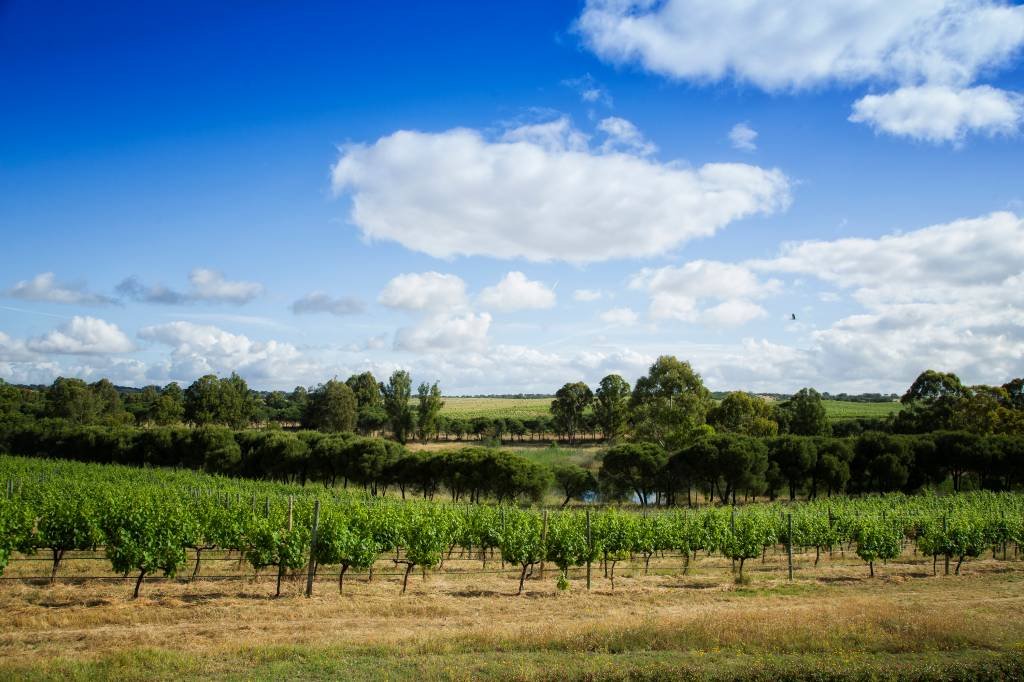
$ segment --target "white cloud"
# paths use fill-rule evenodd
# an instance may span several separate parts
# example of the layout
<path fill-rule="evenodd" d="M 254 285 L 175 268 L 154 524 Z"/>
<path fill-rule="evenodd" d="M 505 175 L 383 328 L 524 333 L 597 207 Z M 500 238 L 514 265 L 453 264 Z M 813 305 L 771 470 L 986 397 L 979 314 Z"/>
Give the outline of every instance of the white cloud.
<path fill-rule="evenodd" d="M 400 274 L 390 280 L 378 297 L 378 302 L 387 307 L 412 311 L 455 309 L 465 306 L 467 302 L 465 281 L 455 275 L 432 272 Z"/>
<path fill-rule="evenodd" d="M 656 269 L 643 269 L 631 278 L 629 287 L 646 291 L 651 294 L 650 314 L 653 319 L 673 319 L 688 322 L 697 322 L 713 327 L 736 326 L 765 315 L 765 310 L 751 301 L 777 294 L 781 289 L 781 282 L 776 279 L 763 280 L 745 265 L 703 260 L 687 262 L 679 267 L 668 266 Z M 705 308 L 700 307 L 707 301 L 718 301 L 716 305 Z"/>
<path fill-rule="evenodd" d="M 606 89 L 593 78 L 591 74 L 586 73 L 581 78 L 569 79 L 562 81 L 562 84 L 575 90 L 580 97 L 581 101 L 588 104 L 601 104 L 609 108 L 613 106 L 613 99 Z"/>
<path fill-rule="evenodd" d="M 805 357 L 822 380 L 848 386 L 871 384 L 893 390 L 908 384 L 923 368 L 942 368 L 960 373 L 970 382 L 1003 380 L 1024 373 L 1024 218 L 1003 212 L 873 239 L 863 238 L 805 242 L 784 246 L 778 258 L 746 263 L 753 270 L 808 275 L 852 292 L 852 298 L 865 309 L 811 333 Z"/>
<path fill-rule="evenodd" d="M 968 134 L 977 133 L 989 135 L 1012 135 L 1017 133 L 1024 118 L 1024 96 L 983 85 L 961 89 L 942 86 L 905 87 L 883 95 L 868 95 L 855 102 L 850 120 L 869 124 L 877 131 L 934 143 L 961 142 Z"/>
<path fill-rule="evenodd" d="M 556 296 L 554 291 L 541 282 L 527 279 L 523 273 L 518 271 L 511 271 L 496 285 L 485 288 L 480 294 L 479 299 L 480 304 L 505 312 L 524 310 L 549 309 L 556 304 Z"/>
<path fill-rule="evenodd" d="M 737 219 L 784 210 L 789 204 L 789 181 L 782 172 L 744 164 L 708 164 L 692 170 L 677 163 L 661 163 L 630 153 L 605 154 L 586 148 L 586 137 L 571 127 L 565 118 L 554 122 L 507 131 L 497 142 L 486 139 L 478 130 L 455 129 L 440 133 L 398 131 L 372 144 L 346 147 L 333 170 L 333 189 L 351 194 L 351 221 L 369 238 L 395 241 L 408 248 L 442 258 L 466 255 L 582 263 L 619 258 L 660 256 L 692 239 L 709 236 Z"/>
<path fill-rule="evenodd" d="M 117 286 L 117 290 L 121 295 L 136 301 L 168 305 L 179 305 L 194 302 L 216 302 L 240 305 L 247 303 L 263 294 L 264 286 L 255 282 L 226 280 L 221 272 L 209 269 L 197 268 L 189 273 L 190 290 L 186 293 L 176 291 L 161 284 L 145 285 L 135 276 L 128 277 Z"/>
<path fill-rule="evenodd" d="M 808 241 L 784 245 L 778 258 L 750 261 L 746 265 L 753 270 L 811 275 L 844 288 L 858 288 L 862 302 L 866 291 L 882 291 L 885 295 L 873 298 L 903 301 L 925 298 L 933 300 L 957 300 L 957 292 L 980 285 L 1001 284 L 1024 271 L 1024 221 L 1011 212 L 997 212 L 978 218 L 961 220 L 904 233 L 891 234 L 877 238 L 848 238 L 830 241 Z"/>
<path fill-rule="evenodd" d="M 980 71 L 1006 63 L 1024 43 L 1024 8 L 992 0 L 936 0 L 925 2 L 890 2 L 886 0 L 680 0 L 589 0 L 577 24 L 588 46 L 602 58 L 615 62 L 639 62 L 648 70 L 679 79 L 711 82 L 730 77 L 772 91 L 806 88 L 833 82 L 854 83 L 870 80 L 962 83 L 971 81 Z"/>
<path fill-rule="evenodd" d="M 27 347 L 26 343 L 22 340 L 13 338 L 3 332 L 0 332 L 0 362 L 23 362 L 36 359 L 37 355 Z"/>
<path fill-rule="evenodd" d="M 601 299 L 602 295 L 601 291 L 589 289 L 578 289 L 574 291 L 573 296 L 574 300 L 581 302 L 592 302 Z"/>
<path fill-rule="evenodd" d="M 756 139 L 758 136 L 758 132 L 745 123 L 740 122 L 733 126 L 729 133 L 729 140 L 734 148 L 743 151 L 753 151 L 757 150 Z"/>
<path fill-rule="evenodd" d="M 130 352 L 134 350 L 134 344 L 116 325 L 97 318 L 86 316 L 75 316 L 68 322 L 42 336 L 29 340 L 26 347 L 32 351 L 40 353 L 69 354 L 102 354 Z"/>
<path fill-rule="evenodd" d="M 345 316 L 363 312 L 365 307 L 361 300 L 351 297 L 332 297 L 323 292 L 314 292 L 304 296 L 292 303 L 291 308 L 294 314 L 317 313 L 327 313 L 338 316 Z"/>
<path fill-rule="evenodd" d="M 30 301 L 49 302 L 67 304 L 89 304 L 100 305 L 114 303 L 113 299 L 87 291 L 82 284 L 69 284 L 57 282 L 55 274 L 51 272 L 37 274 L 33 279 L 19 281 L 10 289 L 3 293 L 8 297 Z"/>
<path fill-rule="evenodd" d="M 628 307 L 611 308 L 603 312 L 599 316 L 600 320 L 608 324 L 618 326 L 630 326 L 635 324 L 638 319 L 637 313 Z"/>
<path fill-rule="evenodd" d="M 420 321 L 415 325 L 398 329 L 395 335 L 394 346 L 396 350 L 409 351 L 419 353 L 460 350 L 481 350 L 487 345 L 487 336 L 492 318 L 488 313 L 471 313 L 460 316 L 438 315 L 430 316 Z"/>
<path fill-rule="evenodd" d="M 211 325 L 201 325 L 183 321 L 144 327 L 138 333 L 139 338 L 171 347 L 171 362 L 159 367 L 150 376 L 189 381 L 208 373 L 223 375 L 235 371 L 247 379 L 264 383 L 292 385 L 296 382 L 322 380 L 326 370 L 291 344 L 275 340 L 255 341 L 244 335 L 231 333 Z"/>
<path fill-rule="evenodd" d="M 767 316 L 767 312 L 759 305 L 747 300 L 735 299 L 725 301 L 702 311 L 700 318 L 702 323 L 715 327 L 731 327 L 740 326 L 750 321 Z"/>
<path fill-rule="evenodd" d="M 647 139 L 633 123 L 620 117 L 607 117 L 598 122 L 597 129 L 606 134 L 606 139 L 601 146 L 601 151 L 605 153 L 621 152 L 641 156 L 648 156 L 657 152 L 657 146 Z"/>
<path fill-rule="evenodd" d="M 586 152 L 588 148 L 588 136 L 575 128 L 568 117 L 563 116 L 550 121 L 521 125 L 507 130 L 500 136 L 500 142 L 514 145 L 520 143 L 538 147 L 550 153 L 557 153 L 563 151 Z"/>
<path fill-rule="evenodd" d="M 948 129 L 961 132 L 1005 130 L 1012 115 L 1014 95 L 997 91 L 984 93 L 964 90 L 980 77 L 1012 62 L 1024 45 L 1024 7 L 996 0 L 926 0 L 919 2 L 892 2 L 885 0 L 667 0 L 589 0 L 576 25 L 587 46 L 601 58 L 614 63 L 638 63 L 647 70 L 675 79 L 704 83 L 730 79 L 772 92 L 800 90 L 830 84 L 896 84 L 904 88 L 888 95 L 866 97 L 858 102 L 852 120 L 870 122 L 882 131 L 926 139 L 952 140 Z M 916 90 L 920 86 L 943 86 L 946 96 Z M 929 124 L 923 117 L 938 110 L 942 122 Z M 966 113 L 963 108 L 970 102 L 985 109 L 980 113 Z"/>
<path fill-rule="evenodd" d="M 200 268 L 192 271 L 189 277 L 193 290 L 192 297 L 198 300 L 225 302 L 239 304 L 245 303 L 257 297 L 263 293 L 263 286 L 255 282 L 226 280 L 221 273 L 213 270 Z"/>

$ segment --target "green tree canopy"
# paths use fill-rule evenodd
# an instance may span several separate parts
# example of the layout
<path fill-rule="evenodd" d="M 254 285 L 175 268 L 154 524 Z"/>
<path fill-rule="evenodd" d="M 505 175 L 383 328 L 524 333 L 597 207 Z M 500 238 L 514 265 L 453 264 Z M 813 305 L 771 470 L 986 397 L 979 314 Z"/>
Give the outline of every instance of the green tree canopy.
<path fill-rule="evenodd" d="M 647 375 L 638 379 L 632 393 L 631 404 L 635 426 L 635 435 L 638 439 L 654 442 L 668 449 L 678 449 L 691 441 L 700 426 L 704 425 L 707 414 L 712 405 L 711 397 L 700 377 L 687 362 L 680 361 L 672 356 L 661 356 L 651 366 Z"/>
<path fill-rule="evenodd" d="M 597 420 L 605 440 L 611 441 L 619 437 L 625 432 L 629 418 L 629 403 L 631 391 L 629 383 L 618 374 L 612 374 L 603 378 L 595 394 L 594 411 Z"/>
<path fill-rule="evenodd" d="M 327 432 L 346 432 L 355 430 L 357 416 L 355 395 L 349 386 L 335 378 L 315 388 L 309 393 L 306 407 L 302 415 L 302 427 Z"/>
<path fill-rule="evenodd" d="M 584 428 L 584 412 L 591 404 L 593 400 L 593 392 L 584 382 L 566 383 L 556 393 L 550 408 L 557 430 L 565 434 L 570 443 L 575 443 L 576 434 Z"/>

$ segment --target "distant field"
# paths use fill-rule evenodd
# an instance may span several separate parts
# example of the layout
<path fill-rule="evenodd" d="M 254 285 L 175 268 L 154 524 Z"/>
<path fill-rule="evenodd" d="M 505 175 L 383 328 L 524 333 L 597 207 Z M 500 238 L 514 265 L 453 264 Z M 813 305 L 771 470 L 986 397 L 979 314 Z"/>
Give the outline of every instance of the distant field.
<path fill-rule="evenodd" d="M 549 414 L 551 398 L 481 398 L 447 397 L 441 414 L 465 418 L 482 417 L 497 417 L 525 419 Z M 830 419 L 836 421 L 863 418 L 882 418 L 899 411 L 902 407 L 900 403 L 869 403 L 825 400 L 823 404 Z"/>
<path fill-rule="evenodd" d="M 497 417 L 522 419 L 548 415 L 552 398 L 489 398 L 445 397 L 442 411 L 444 415 L 464 418 L 485 417 Z"/>
<path fill-rule="evenodd" d="M 833 421 L 838 421 L 862 418 L 883 418 L 902 410 L 902 404 L 897 402 L 873 403 L 838 401 L 827 400 L 823 401 L 828 417 Z"/>

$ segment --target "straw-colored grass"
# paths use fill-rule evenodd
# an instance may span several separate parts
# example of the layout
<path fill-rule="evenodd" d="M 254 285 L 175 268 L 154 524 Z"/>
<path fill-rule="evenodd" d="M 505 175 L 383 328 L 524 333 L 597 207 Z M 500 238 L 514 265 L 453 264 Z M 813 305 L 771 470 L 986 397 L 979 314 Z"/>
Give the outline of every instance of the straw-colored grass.
<path fill-rule="evenodd" d="M 874 580 L 854 558 L 825 560 L 815 569 L 812 557 L 798 556 L 797 581 L 787 582 L 781 556 L 769 554 L 767 564 L 753 563 L 750 586 L 737 587 L 730 578 L 728 561 L 704 557 L 683 577 L 677 560 L 656 560 L 648 577 L 638 568 L 618 567 L 614 592 L 597 567 L 591 592 L 576 573 L 568 593 L 556 590 L 553 570 L 542 580 L 530 580 L 526 596 L 515 597 L 515 575 L 470 573 L 480 562 L 451 562 L 449 571 L 416 578 L 402 597 L 397 576 L 377 576 L 369 583 L 364 575 L 347 579 L 344 596 L 327 576 L 317 582 L 313 598 L 301 596 L 304 579 L 286 583 L 286 596 L 275 600 L 271 578 L 146 583 L 141 600 L 131 602 L 129 582 L 0 583 L 0 678 L 173 678 L 212 675 L 243 678 L 528 678 L 758 677 L 799 676 L 816 671 L 904 677 L 925 671 L 961 671 L 965 680 L 991 670 L 1002 676 L 1023 675 L 1024 633 L 1024 562 L 979 560 L 966 565 L 964 576 L 931 576 L 931 562 L 910 557 L 881 568 Z"/>

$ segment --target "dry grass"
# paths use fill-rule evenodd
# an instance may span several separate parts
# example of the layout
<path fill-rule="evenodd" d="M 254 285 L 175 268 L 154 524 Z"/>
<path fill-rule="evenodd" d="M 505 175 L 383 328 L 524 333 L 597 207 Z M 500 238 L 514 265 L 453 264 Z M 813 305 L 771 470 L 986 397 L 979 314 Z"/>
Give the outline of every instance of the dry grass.
<path fill-rule="evenodd" d="M 482 665 L 510 656 L 532 670 L 544 671 L 546 656 L 591 653 L 635 662 L 636 654 L 691 657 L 727 653 L 731 656 L 897 656 L 973 652 L 1015 652 L 1024 648 L 1024 562 L 974 561 L 961 577 L 930 577 L 931 562 L 908 558 L 880 569 L 881 578 L 868 579 L 864 565 L 853 559 L 824 560 L 815 570 L 812 557 L 800 556 L 797 581 L 786 582 L 782 556 L 770 555 L 767 563 L 750 565 L 751 585 L 738 588 L 731 582 L 728 561 L 702 557 L 688 576 L 680 575 L 678 559 L 652 562 L 653 575 L 641 576 L 641 568 L 618 567 L 614 592 L 595 566 L 594 590 L 588 592 L 578 577 L 568 593 L 556 591 L 553 571 L 543 580 L 531 580 L 526 595 L 515 597 L 516 579 L 511 571 L 505 575 L 468 573 L 481 565 L 475 561 L 450 562 L 448 571 L 414 579 L 406 596 L 400 596 L 397 576 L 379 574 L 369 583 L 364 575 L 348 578 L 344 596 L 328 576 L 318 581 L 313 599 L 301 597 L 302 579 L 286 583 L 286 596 L 274 599 L 272 578 L 146 583 L 141 600 L 131 602 L 129 582 L 72 581 L 50 585 L 8 581 L 0 584 L 0 609 L 6 618 L 0 633 L 0 677 L 52 670 L 54 666 L 103 662 L 152 651 L 184 656 L 201 670 L 218 660 L 258 660 L 279 649 L 303 659 L 331 649 L 338 656 L 362 656 L 369 662 L 389 657 L 468 658 Z M 62 573 L 72 575 L 96 570 L 95 564 L 72 560 Z"/>

